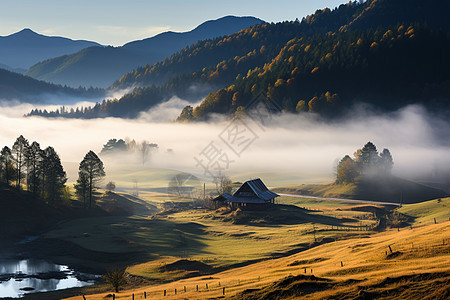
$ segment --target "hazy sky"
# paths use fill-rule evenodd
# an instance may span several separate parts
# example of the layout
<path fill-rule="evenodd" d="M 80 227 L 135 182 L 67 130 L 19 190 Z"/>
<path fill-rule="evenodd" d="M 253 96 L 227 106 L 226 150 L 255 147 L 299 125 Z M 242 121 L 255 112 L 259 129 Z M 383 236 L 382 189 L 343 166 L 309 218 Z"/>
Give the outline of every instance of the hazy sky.
<path fill-rule="evenodd" d="M 332 8 L 349 1 L 337 0 L 283 0 L 279 1 L 253 0 L 229 0 L 225 1 L 211 0 L 128 0 L 78 0 L 74 1 L 60 0 L 0 0 L 0 35 L 5 36 L 25 28 L 29 28 L 42 34 L 68 37 L 74 39 L 83 39 L 95 41 L 105 45 L 119 46 L 130 41 L 150 37 L 158 33 L 170 30 L 175 31 L 188 31 L 207 20 L 216 19 L 227 15 L 248 16 L 254 16 L 269 22 L 300 19 L 320 8 L 328 7 Z"/>

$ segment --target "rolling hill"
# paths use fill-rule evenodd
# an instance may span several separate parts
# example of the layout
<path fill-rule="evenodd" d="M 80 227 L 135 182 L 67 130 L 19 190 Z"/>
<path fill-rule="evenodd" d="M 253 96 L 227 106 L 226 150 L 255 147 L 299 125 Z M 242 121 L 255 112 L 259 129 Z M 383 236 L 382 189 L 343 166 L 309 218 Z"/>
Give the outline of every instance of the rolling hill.
<path fill-rule="evenodd" d="M 251 17 L 240 17 L 228 16 L 215 20 L 206 22 L 191 31 L 182 33 L 166 32 L 143 40 L 131 42 L 120 47 L 92 47 L 71 55 L 61 56 L 41 62 L 31 67 L 26 74 L 37 79 L 45 80 L 51 82 L 73 86 L 90 86 L 107 87 L 124 74 L 137 67 L 147 64 L 152 64 L 200 40 L 204 40 L 230 34 L 263 22 L 259 19 Z"/>
<path fill-rule="evenodd" d="M 99 46 L 99 44 L 95 42 L 80 40 L 73 40 L 66 38 L 41 35 L 35 32 L 27 28 L 16 33 L 6 36 L 0 36 L 0 63 L 4 64 L 14 69 L 26 69 L 40 61 L 59 56 L 74 53 L 84 48 L 94 46 Z"/>
<path fill-rule="evenodd" d="M 180 116 L 179 121 L 206 120 L 211 113 L 230 114 L 245 108 L 254 97 L 261 94 L 269 98 L 285 111 L 318 113 L 329 117 L 338 116 L 357 103 L 365 102 L 380 110 L 394 110 L 405 105 L 417 103 L 440 110 L 449 108 L 450 62 L 446 53 L 450 51 L 449 22 L 446 18 L 441 18 L 443 12 L 450 11 L 450 4 L 442 1 L 426 1 L 422 0 L 406 1 L 371 0 L 365 2 L 344 4 L 333 10 L 323 9 L 299 21 L 287 21 L 275 24 L 261 24 L 222 38 L 200 41 L 153 65 L 145 65 L 126 74 L 111 86 L 115 89 L 139 87 L 118 100 L 108 100 L 80 114 L 66 114 L 65 117 L 88 118 L 111 116 L 132 118 L 155 105 L 176 96 L 193 101 L 208 95 L 201 104 Z"/>
<path fill-rule="evenodd" d="M 84 89 L 86 88 L 72 88 L 65 86 L 57 85 L 34 79 L 28 76 L 6 70 L 0 68 L 0 99 L 4 102 L 19 100 L 26 103 L 41 103 L 50 104 L 51 99 L 50 95 L 59 96 L 66 96 L 80 98 L 96 98 L 104 96 L 106 92 L 102 89 L 94 88 Z"/>
<path fill-rule="evenodd" d="M 379 202 L 388 202 L 402 204 L 408 204 L 417 203 L 434 199 L 449 196 L 445 191 L 418 183 L 393 176 L 382 178 L 376 178 L 364 176 L 353 184 L 317 184 L 281 187 L 273 189 L 274 192 L 281 193 L 319 197 L 354 199 L 365 200 Z"/>

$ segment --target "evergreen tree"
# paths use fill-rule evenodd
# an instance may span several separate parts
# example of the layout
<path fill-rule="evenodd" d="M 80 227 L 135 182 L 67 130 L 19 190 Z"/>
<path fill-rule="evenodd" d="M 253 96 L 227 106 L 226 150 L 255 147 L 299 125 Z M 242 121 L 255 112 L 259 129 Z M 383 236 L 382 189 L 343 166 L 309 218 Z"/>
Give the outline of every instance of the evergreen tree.
<path fill-rule="evenodd" d="M 118 139 L 110 139 L 103 147 L 100 153 L 100 155 L 104 154 L 108 154 L 113 153 L 117 151 L 127 151 L 127 146 L 124 140 L 122 139 L 116 140 Z"/>
<path fill-rule="evenodd" d="M 379 159 L 378 152 L 376 147 L 373 143 L 369 141 L 369 142 L 365 144 L 363 148 L 358 151 L 356 157 L 357 162 L 360 166 L 362 172 L 371 172 L 379 163 Z"/>
<path fill-rule="evenodd" d="M 16 140 L 11 150 L 16 166 L 16 173 L 17 171 L 16 178 L 16 184 L 19 189 L 21 188 L 21 180 L 25 177 L 24 174 L 24 170 L 26 166 L 25 161 L 25 154 L 29 146 L 29 143 L 27 139 L 25 139 L 21 134 Z"/>
<path fill-rule="evenodd" d="M 105 175 L 104 167 L 103 163 L 97 155 L 93 151 L 89 151 L 81 162 L 79 168 L 79 177 L 77 181 L 76 189 L 78 195 L 84 199 L 89 199 L 89 208 L 93 207 L 92 206 L 93 198 L 93 191 L 95 188 L 97 183 L 100 182 Z"/>
<path fill-rule="evenodd" d="M 64 170 L 59 157 L 55 150 L 51 147 L 47 147 L 44 151 L 40 151 L 43 155 L 41 163 L 45 185 L 43 191 L 44 198 L 52 205 L 58 205 L 62 199 L 63 195 L 65 191 L 65 184 L 67 180 L 66 173 Z"/>
<path fill-rule="evenodd" d="M 380 155 L 380 166 L 382 170 L 386 175 L 390 174 L 393 167 L 393 159 L 391 154 L 389 150 L 385 148 Z"/>
<path fill-rule="evenodd" d="M 28 190 L 32 192 L 33 194 L 37 195 L 39 191 L 39 184 L 40 170 L 39 166 L 41 165 L 42 158 L 41 154 L 42 154 L 39 143 L 34 141 L 27 149 L 25 156 L 25 162 L 28 170 L 27 175 L 27 180 Z"/>
<path fill-rule="evenodd" d="M 6 146 L 1 150 L 0 155 L 0 178 L 8 185 L 10 185 L 10 182 L 15 179 L 16 171 L 13 162 L 13 157 L 10 148 Z"/>
<path fill-rule="evenodd" d="M 83 203 L 83 207 L 86 208 L 87 206 L 87 202 L 89 198 L 89 179 L 86 173 L 82 172 L 83 173 L 79 173 L 79 177 L 74 185 L 75 191 L 76 189 L 76 194 L 78 197 Z"/>

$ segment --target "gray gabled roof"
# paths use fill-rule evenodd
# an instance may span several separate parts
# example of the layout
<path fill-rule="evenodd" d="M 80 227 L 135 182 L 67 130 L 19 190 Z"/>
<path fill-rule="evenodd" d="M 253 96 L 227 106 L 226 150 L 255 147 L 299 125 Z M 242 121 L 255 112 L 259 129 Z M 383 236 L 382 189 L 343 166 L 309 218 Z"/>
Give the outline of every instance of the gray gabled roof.
<path fill-rule="evenodd" d="M 269 191 L 263 182 L 259 178 L 254 180 L 246 181 L 233 195 L 232 201 L 228 200 L 226 201 L 231 202 L 245 202 L 245 200 L 252 201 L 250 202 L 256 203 L 254 198 L 264 201 L 268 201 L 276 197 L 279 197 L 279 195 L 273 192 Z M 248 190 L 249 187 L 253 191 L 254 195 L 247 195 L 248 193 L 244 196 L 239 194 L 244 190 Z"/>
<path fill-rule="evenodd" d="M 230 199 L 231 198 L 233 197 L 230 194 L 226 193 L 223 194 L 213 199 L 212 201 L 226 201 Z"/>

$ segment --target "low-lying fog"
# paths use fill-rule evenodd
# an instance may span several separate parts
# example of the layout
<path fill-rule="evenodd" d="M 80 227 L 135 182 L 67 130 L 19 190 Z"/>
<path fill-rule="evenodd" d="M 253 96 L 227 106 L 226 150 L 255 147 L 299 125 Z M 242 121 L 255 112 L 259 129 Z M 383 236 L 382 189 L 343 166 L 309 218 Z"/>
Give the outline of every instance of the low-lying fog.
<path fill-rule="evenodd" d="M 382 115 L 360 111 L 340 123 L 325 123 L 314 117 L 303 115 L 274 116 L 267 127 L 261 127 L 251 120 L 246 122 L 247 127 L 228 127 L 229 121 L 223 120 L 212 123 L 178 124 L 173 121 L 187 102 L 174 97 L 170 102 L 162 104 L 146 113 L 136 120 L 128 120 L 111 118 L 88 120 L 58 119 L 47 119 L 38 117 L 24 118 L 23 114 L 29 112 L 32 107 L 27 105 L 0 106 L 0 146 L 12 146 L 16 138 L 21 134 L 30 141 L 38 141 L 42 147 L 53 146 L 60 155 L 64 164 L 73 165 L 81 160 L 89 149 L 99 153 L 103 145 L 111 138 L 122 139 L 126 138 L 158 144 L 159 149 L 151 153 L 151 157 L 144 167 L 149 168 L 168 168 L 192 172 L 200 176 L 204 171 L 193 158 L 206 159 L 208 154 L 213 155 L 212 146 L 220 150 L 221 163 L 225 173 L 230 175 L 242 173 L 287 172 L 298 175 L 299 183 L 307 176 L 327 180 L 333 177 L 334 168 L 338 160 L 347 154 L 352 155 L 357 148 L 361 148 L 366 142 L 371 141 L 381 150 L 388 147 L 394 158 L 394 174 L 412 179 L 417 176 L 431 176 L 433 180 L 440 180 L 439 176 L 450 169 L 450 127 L 448 121 L 436 117 L 417 106 L 409 106 L 394 113 Z M 106 167 L 116 164 L 135 164 L 137 168 L 142 168 L 142 163 L 118 158 L 105 160 Z M 241 137 L 233 136 L 233 128 L 239 131 L 246 130 L 247 136 Z M 228 156 L 230 163 L 227 169 L 223 153 Z M 239 156 L 228 147 L 225 142 L 232 144 Z"/>

